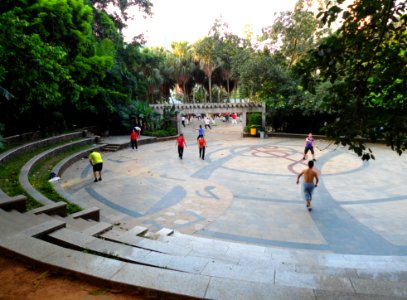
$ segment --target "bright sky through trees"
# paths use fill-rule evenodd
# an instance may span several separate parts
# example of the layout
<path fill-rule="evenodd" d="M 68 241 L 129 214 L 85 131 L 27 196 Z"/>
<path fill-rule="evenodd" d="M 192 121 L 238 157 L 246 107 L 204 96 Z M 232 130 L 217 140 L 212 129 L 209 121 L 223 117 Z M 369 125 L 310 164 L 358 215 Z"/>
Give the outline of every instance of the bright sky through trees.
<path fill-rule="evenodd" d="M 185 40 L 191 43 L 206 35 L 213 24 L 215 19 L 221 17 L 221 19 L 229 24 L 229 30 L 243 38 L 245 25 L 251 25 L 254 34 L 258 34 L 263 27 L 272 25 L 274 18 L 274 13 L 282 11 L 293 10 L 296 0 L 255 0 L 247 1 L 225 0 L 152 0 L 154 6 L 152 10 L 154 14 L 152 18 L 144 19 L 138 15 L 135 21 L 130 21 L 126 30 L 124 31 L 127 41 L 131 41 L 132 37 L 144 32 L 147 42 L 147 46 L 161 46 L 168 47 L 172 41 L 181 41 Z"/>

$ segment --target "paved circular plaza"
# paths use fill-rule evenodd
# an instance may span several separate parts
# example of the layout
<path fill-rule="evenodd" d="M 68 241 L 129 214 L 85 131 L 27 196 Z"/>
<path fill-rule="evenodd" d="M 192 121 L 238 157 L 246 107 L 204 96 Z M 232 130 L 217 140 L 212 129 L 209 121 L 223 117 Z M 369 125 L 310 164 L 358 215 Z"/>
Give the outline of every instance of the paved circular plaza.
<path fill-rule="evenodd" d="M 296 175 L 307 166 L 302 159 L 304 139 L 272 137 L 263 139 L 255 138 L 241 138 L 242 127 L 222 123 L 205 132 L 208 146 L 205 160 L 199 159 L 197 143 L 197 121 L 182 129 L 188 146 L 185 150 L 183 160 L 178 159 L 176 140 L 143 145 L 135 152 L 129 148 L 113 153 L 103 153 L 104 161 L 103 182 L 94 183 L 92 172 L 87 160 L 81 160 L 70 167 L 63 175 L 61 184 L 71 201 L 84 205 L 100 207 L 102 218 L 128 229 L 140 224 L 155 231 L 166 226 L 187 234 L 252 244 L 353 254 L 384 255 L 407 255 L 407 157 L 399 155 L 382 145 L 372 145 L 376 160 L 364 162 L 346 148 L 330 146 L 323 151 L 316 150 L 316 168 L 320 174 L 320 183 L 314 194 L 312 213 L 306 210 L 300 185 L 296 184 Z M 321 141 L 319 146 L 324 149 L 327 142 Z"/>

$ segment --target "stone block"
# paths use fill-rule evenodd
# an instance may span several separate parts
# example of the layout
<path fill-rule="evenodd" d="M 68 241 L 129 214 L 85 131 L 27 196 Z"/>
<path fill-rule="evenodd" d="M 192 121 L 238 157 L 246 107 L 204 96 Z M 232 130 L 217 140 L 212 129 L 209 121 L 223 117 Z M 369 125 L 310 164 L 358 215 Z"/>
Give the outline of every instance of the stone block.
<path fill-rule="evenodd" d="M 61 201 L 62 202 L 54 202 L 43 206 L 32 210 L 31 212 L 35 214 L 42 214 L 53 215 L 57 215 L 65 217 L 67 214 L 67 212 L 66 203 Z"/>
<path fill-rule="evenodd" d="M 131 264 L 127 264 L 111 278 L 112 281 L 126 284 L 134 286 L 138 286 L 154 290 L 173 294 L 199 298 L 204 298 L 207 287 L 208 286 L 210 277 L 201 275 L 191 274 L 175 271 L 144 266 Z"/>
<path fill-rule="evenodd" d="M 162 268 L 176 270 L 185 272 L 198 274 L 202 272 L 202 271 L 208 263 L 210 259 L 198 257 L 184 256 L 171 255 L 155 252 L 150 252 L 150 254 L 143 259 L 143 263 L 150 265 L 155 266 Z"/>
<path fill-rule="evenodd" d="M 352 278 L 351 280 L 354 287 L 357 293 L 358 293 L 387 296 L 398 297 L 407 297 L 407 285 L 405 281 L 403 282 L 386 281 Z"/>
<path fill-rule="evenodd" d="M 345 292 L 355 292 L 352 286 L 352 284 L 349 278 L 343 277 L 320 275 L 309 273 L 300 273 L 284 271 L 276 271 L 275 280 L 275 284 L 278 285 L 308 288 L 326 290 L 340 291 Z"/>
<path fill-rule="evenodd" d="M 61 250 L 61 247 L 23 234 L 18 234 L 5 238 L 0 239 L 0 247 L 5 250 L 12 253 L 23 257 L 27 257 L 34 260 L 40 260 L 53 254 Z"/>
<path fill-rule="evenodd" d="M 110 224 L 103 222 L 99 222 L 83 230 L 83 233 L 89 235 L 93 236 L 97 236 L 100 234 L 109 230 L 114 226 Z"/>
<path fill-rule="evenodd" d="M 312 300 L 316 300 L 312 289 L 277 286 L 271 284 L 245 281 L 232 279 L 212 277 L 205 295 L 205 299 L 231 299 L 236 300 L 259 299 L 269 299 Z"/>
<path fill-rule="evenodd" d="M 0 200 L 0 208 L 6 210 L 16 210 L 20 212 L 25 212 L 26 210 L 26 200 L 27 200 L 26 196 L 22 195 L 16 195 L 18 196 L 8 197 L 1 197 Z"/>
<path fill-rule="evenodd" d="M 256 282 L 270 283 L 274 283 L 275 271 L 273 267 L 263 266 L 260 268 L 257 266 L 246 265 L 244 266 L 230 263 L 226 263 L 222 261 L 214 260 L 210 260 L 210 261 L 202 272 L 202 274 L 214 277 L 228 278 L 232 279 Z"/>
<path fill-rule="evenodd" d="M 100 208 L 96 207 L 89 207 L 71 215 L 72 218 L 75 219 L 81 218 L 84 219 L 89 219 L 97 221 L 101 220 L 100 219 Z"/>
<path fill-rule="evenodd" d="M 53 219 L 55 220 L 50 220 L 40 224 L 39 225 L 35 225 L 24 230 L 23 233 L 24 234 L 29 236 L 36 237 L 44 235 L 62 228 L 66 226 L 65 222 L 59 220 Z"/>
<path fill-rule="evenodd" d="M 86 275 L 97 278 L 106 280 L 110 280 L 126 263 L 113 259 L 103 257 L 87 253 L 60 247 L 59 251 L 45 257 L 41 261 L 44 263 L 57 267 L 72 271 L 80 275 Z"/>

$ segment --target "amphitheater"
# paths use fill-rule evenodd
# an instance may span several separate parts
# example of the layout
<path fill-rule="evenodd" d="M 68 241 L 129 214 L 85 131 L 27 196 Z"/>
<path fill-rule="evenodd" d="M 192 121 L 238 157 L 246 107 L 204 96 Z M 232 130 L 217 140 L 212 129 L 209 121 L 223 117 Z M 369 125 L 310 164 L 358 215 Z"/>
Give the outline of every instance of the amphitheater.
<path fill-rule="evenodd" d="M 26 153 L 43 145 L 59 144 L 29 160 L 22 168 L 19 178 L 25 192 L 44 205 L 26 212 L 26 196 L 9 196 L 0 190 L 0 248 L 2 252 L 86 279 L 92 279 L 158 293 L 162 296 L 185 297 L 204 299 L 407 299 L 407 158 L 396 154 L 382 144 L 371 145 L 377 160 L 363 162 L 354 154 L 341 147 L 322 147 L 323 151 L 317 151 L 316 169 L 320 172 L 321 183 L 315 191 L 312 212 L 306 210 L 299 185 L 295 184 L 296 176 L 307 164 L 301 159 L 305 139 L 301 136 L 286 136 L 270 135 L 265 138 L 242 137 L 242 127 L 220 122 L 205 132 L 208 145 L 205 160 L 198 159 L 196 120 L 181 129 L 186 137 L 187 143 L 183 160 L 178 159 L 175 138 L 161 139 L 141 136 L 138 152 L 130 150 L 127 136 L 99 139 L 82 131 L 24 144 L 0 154 L 0 166 L 21 153 Z M 83 210 L 68 216 L 65 202 L 53 202 L 36 190 L 28 180 L 29 170 L 46 158 L 76 144 L 89 144 L 89 148 L 67 157 L 52 169 L 61 179 L 53 183 L 56 191 L 67 200 L 80 206 Z M 90 149 L 101 149 L 104 160 L 103 181 L 95 183 L 86 155 Z M 63 142 L 76 137 L 74 142 Z"/>

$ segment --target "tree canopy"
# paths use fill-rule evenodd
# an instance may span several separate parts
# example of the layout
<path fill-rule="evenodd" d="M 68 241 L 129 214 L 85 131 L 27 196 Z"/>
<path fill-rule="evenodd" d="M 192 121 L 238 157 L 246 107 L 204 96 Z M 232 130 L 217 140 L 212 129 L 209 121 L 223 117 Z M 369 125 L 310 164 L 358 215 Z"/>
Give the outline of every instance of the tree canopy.
<path fill-rule="evenodd" d="M 132 43 L 124 43 L 122 30 L 130 19 L 129 9 L 136 7 L 147 16 L 152 15 L 152 2 L 145 0 L 34 0 L 3 0 L 0 9 L 0 119 L 6 134 L 37 130 L 44 132 L 68 130 L 76 126 L 96 125 L 101 129 L 117 130 L 132 122 L 131 115 L 156 125 L 170 123 L 158 120 L 145 107 L 150 103 L 170 103 L 174 97 L 179 101 L 192 102 L 234 101 L 238 98 L 248 101 L 265 102 L 268 112 L 267 122 L 274 130 L 323 133 L 339 144 L 347 146 L 364 159 L 374 158 L 365 141 L 384 141 L 400 155 L 407 147 L 406 75 L 407 57 L 406 2 L 394 0 L 356 0 L 346 7 L 343 0 L 298 0 L 294 10 L 280 13 L 273 24 L 264 28 L 260 37 L 255 37 L 248 26 L 244 38 L 229 31 L 228 24 L 220 19 L 216 20 L 206 36 L 191 44 L 185 41 L 173 41 L 171 49 L 145 47 L 142 34 L 136 36 Z"/>

